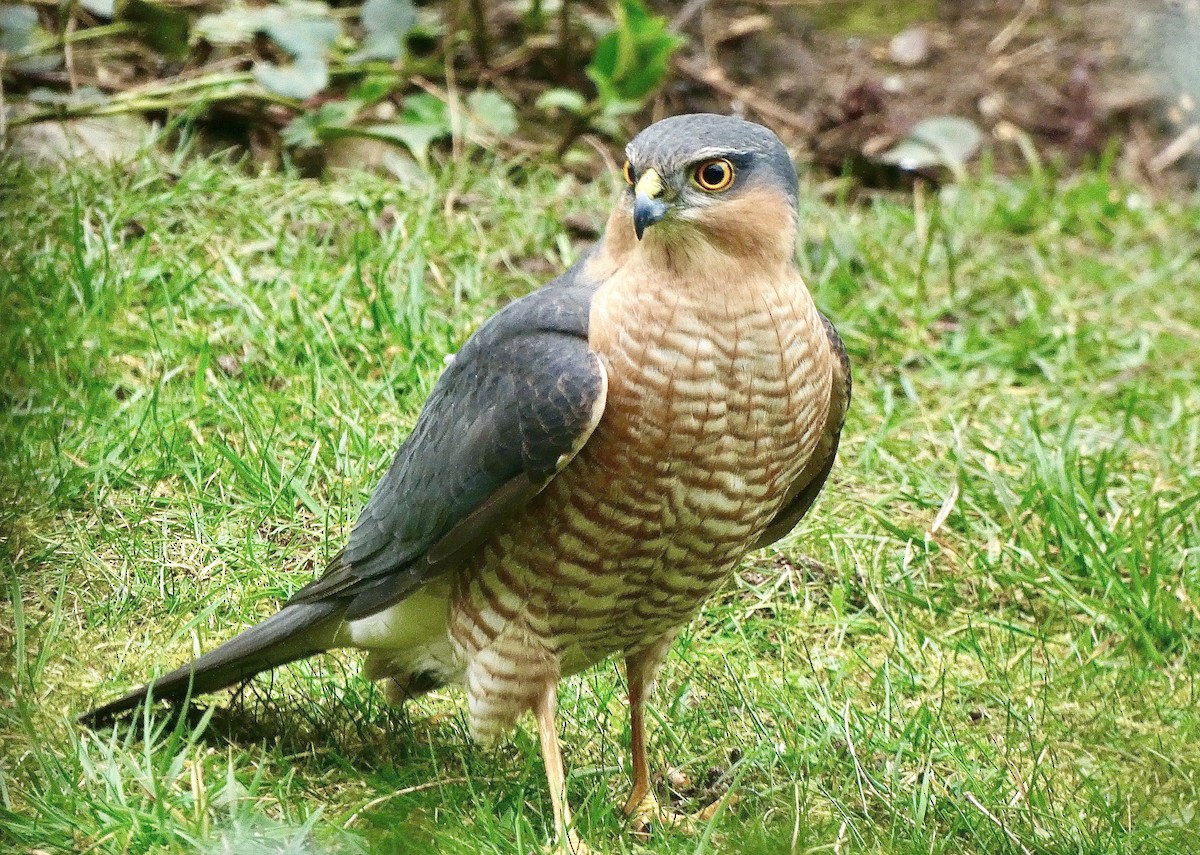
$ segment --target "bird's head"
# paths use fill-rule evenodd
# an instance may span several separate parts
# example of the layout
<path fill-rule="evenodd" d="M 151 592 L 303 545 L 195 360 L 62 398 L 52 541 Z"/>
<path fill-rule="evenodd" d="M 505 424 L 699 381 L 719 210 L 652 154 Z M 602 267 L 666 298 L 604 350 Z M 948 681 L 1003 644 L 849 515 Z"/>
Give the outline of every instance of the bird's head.
<path fill-rule="evenodd" d="M 667 246 L 689 243 L 689 238 L 699 238 L 740 255 L 760 251 L 765 246 L 784 246 L 789 256 L 794 245 L 798 183 L 792 160 L 776 135 L 765 127 L 730 116 L 693 113 L 656 122 L 636 136 L 627 146 L 624 176 L 627 187 L 617 211 L 627 219 L 637 240 L 660 242 Z"/>

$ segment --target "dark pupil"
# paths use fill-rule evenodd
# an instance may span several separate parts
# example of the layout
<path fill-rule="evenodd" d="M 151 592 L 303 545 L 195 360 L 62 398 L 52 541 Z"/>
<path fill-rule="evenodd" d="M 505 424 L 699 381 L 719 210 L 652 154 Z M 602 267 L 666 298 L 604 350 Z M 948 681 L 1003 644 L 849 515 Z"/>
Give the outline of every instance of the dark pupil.
<path fill-rule="evenodd" d="M 702 182 L 708 185 L 714 186 L 723 183 L 726 178 L 726 168 L 723 164 L 715 163 L 703 166 L 701 174 Z"/>

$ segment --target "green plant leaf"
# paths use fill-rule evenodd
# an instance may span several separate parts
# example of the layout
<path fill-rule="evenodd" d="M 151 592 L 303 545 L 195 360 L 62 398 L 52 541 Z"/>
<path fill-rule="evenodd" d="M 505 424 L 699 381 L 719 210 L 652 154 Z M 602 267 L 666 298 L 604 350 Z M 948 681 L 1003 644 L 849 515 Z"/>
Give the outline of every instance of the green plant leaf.
<path fill-rule="evenodd" d="M 281 137 L 286 145 L 299 148 L 312 148 L 331 138 L 345 135 L 350 129 L 364 105 L 361 101 L 349 99 L 327 102 L 316 109 L 303 113 L 291 121 L 281 132 Z"/>
<path fill-rule="evenodd" d="M 262 31 L 284 50 L 298 60 L 315 59 L 323 59 L 340 34 L 340 24 L 331 18 L 313 16 L 306 13 L 294 14 L 285 7 L 286 14 L 262 27 Z"/>
<path fill-rule="evenodd" d="M 894 146 L 877 157 L 879 161 L 897 166 L 905 170 L 916 170 L 939 166 L 960 169 L 980 147 L 984 136 L 975 123 L 965 118 L 954 116 L 941 116 L 923 120 L 913 127 L 907 136 Z"/>
<path fill-rule="evenodd" d="M 255 79 L 264 87 L 277 94 L 302 100 L 311 97 L 324 89 L 329 84 L 329 69 L 325 57 L 340 34 L 340 24 L 329 16 L 327 7 L 319 3 L 294 3 L 262 10 L 263 14 L 254 21 L 255 32 L 263 32 L 295 59 L 290 65 L 279 65 L 263 62 L 257 63 L 253 70 Z"/>
<path fill-rule="evenodd" d="M 545 111 L 561 110 L 574 115 L 582 114 L 587 107 L 587 102 L 583 95 L 575 90 L 563 88 L 556 88 L 545 91 L 535 102 L 535 108 Z"/>
<path fill-rule="evenodd" d="M 258 31 L 263 30 L 278 13 L 278 7 L 249 8 L 239 6 L 235 6 L 222 12 L 203 15 L 197 21 L 195 27 L 196 36 L 214 45 L 234 45 L 248 43 Z"/>
<path fill-rule="evenodd" d="M 28 6 L 0 6 L 0 52 L 10 54 L 9 64 L 18 71 L 33 72 L 42 72 L 54 70 L 62 64 L 62 56 L 58 51 L 40 53 L 52 45 L 51 37 L 40 28 L 36 10 Z"/>
<path fill-rule="evenodd" d="M 37 10 L 29 6 L 0 6 L 0 51 L 15 55 L 22 54 L 33 46 L 35 35 L 39 29 Z"/>
<path fill-rule="evenodd" d="M 195 31 L 198 36 L 213 44 L 235 45 L 250 42 L 257 33 L 264 33 L 289 54 L 296 58 L 311 57 L 324 58 L 341 33 L 340 23 L 331 17 L 328 6 L 318 2 L 294 2 L 286 4 L 252 8 L 238 6 L 219 13 L 202 16 L 197 22 Z"/>
<path fill-rule="evenodd" d="M 661 85 L 666 76 L 672 54 L 682 43 L 682 39 L 670 32 L 666 18 L 649 13 L 641 0 L 622 0 L 613 12 L 618 26 L 599 41 L 586 73 L 596 86 L 602 103 L 624 101 L 640 103 Z"/>
<path fill-rule="evenodd" d="M 370 126 L 363 129 L 364 133 L 377 138 L 390 140 L 404 145 L 422 165 L 427 165 L 429 148 L 434 141 L 449 136 L 452 131 L 448 106 L 439 99 L 427 93 L 418 93 L 404 99 L 402 112 L 397 121 Z"/>
<path fill-rule="evenodd" d="M 426 92 L 422 92 L 406 97 L 403 102 L 403 118 L 408 121 L 425 124 L 441 126 L 447 136 L 451 131 L 448 106 L 440 99 Z"/>
<path fill-rule="evenodd" d="M 410 0 L 367 0 L 361 10 L 361 20 L 365 33 L 360 49 L 349 57 L 350 61 L 355 62 L 374 59 L 392 61 L 404 58 L 407 36 L 416 21 L 416 12 Z"/>
<path fill-rule="evenodd" d="M 518 130 L 517 110 L 511 102 L 496 90 L 476 90 L 467 95 L 467 107 L 472 119 L 473 130 L 496 136 L 510 136 Z"/>
<path fill-rule="evenodd" d="M 280 131 L 281 140 L 286 146 L 294 148 L 316 148 L 323 142 L 322 127 L 315 111 L 301 113 L 294 118 Z"/>
<path fill-rule="evenodd" d="M 138 31 L 139 39 L 152 48 L 168 57 L 179 58 L 186 56 L 189 50 L 191 19 L 185 11 L 148 0 L 125 0 L 117 9 L 116 18 L 135 25 Z"/>
<path fill-rule="evenodd" d="M 302 100 L 312 97 L 326 87 L 329 81 L 329 69 L 324 59 L 317 57 L 303 57 L 286 66 L 279 66 L 268 63 L 256 63 L 253 69 L 254 79 L 266 89 L 280 96 Z"/>
<path fill-rule="evenodd" d="M 389 72 L 381 74 L 368 74 L 360 81 L 351 87 L 347 96 L 349 100 L 357 101 L 362 106 L 372 105 L 382 100 L 392 93 L 397 87 L 399 82 L 395 74 Z"/>
<path fill-rule="evenodd" d="M 606 117 L 616 119 L 634 113 L 642 106 L 640 101 L 633 101 L 616 98 L 604 102 L 602 108 L 601 114 Z"/>
<path fill-rule="evenodd" d="M 602 113 L 590 118 L 590 126 L 600 133 L 613 138 L 618 138 L 622 135 L 623 130 L 617 116 L 606 113 Z"/>
<path fill-rule="evenodd" d="M 412 123 L 394 122 L 369 126 L 363 130 L 374 137 L 390 140 L 404 145 L 422 165 L 427 164 L 429 148 L 434 141 L 449 134 L 449 128 L 442 129 L 432 125 Z"/>

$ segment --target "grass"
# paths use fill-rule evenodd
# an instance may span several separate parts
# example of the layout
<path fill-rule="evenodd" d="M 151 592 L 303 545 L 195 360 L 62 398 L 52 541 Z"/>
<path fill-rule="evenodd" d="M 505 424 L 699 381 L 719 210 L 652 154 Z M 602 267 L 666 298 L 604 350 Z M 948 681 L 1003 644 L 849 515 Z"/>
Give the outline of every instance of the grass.
<path fill-rule="evenodd" d="M 561 687 L 572 799 L 585 837 L 602 852 L 1154 853 L 1195 851 L 1200 797 L 1200 378 L 1199 203 L 1155 203 L 1100 171 L 1062 180 L 981 178 L 973 185 L 849 206 L 806 195 L 800 263 L 817 298 L 843 331 L 856 371 L 856 394 L 836 474 L 804 528 L 778 549 L 754 556 L 676 645 L 655 699 L 651 738 L 654 767 L 672 767 L 687 810 L 726 795 L 724 810 L 697 835 L 630 836 L 614 808 L 627 790 L 625 690 L 611 663 Z M 339 544 L 452 350 L 498 306 L 544 281 L 580 251 L 559 225 L 568 213 L 601 222 L 612 182 L 584 186 L 542 171 L 462 164 L 415 189 L 364 176 L 323 184 L 179 156 L 174 162 L 32 174 L 10 164 L 0 170 L 0 397 L 0 480 L 5 600 L 0 606 L 0 847 L 6 851 L 527 853 L 545 847 L 550 811 L 531 724 L 492 747 L 468 742 L 460 696 L 446 692 L 398 712 L 356 673 L 353 656 L 329 656 L 262 679 L 196 726 L 149 719 L 145 742 L 125 727 L 84 734 L 72 722 L 85 707 L 234 634 L 314 576 Z"/>

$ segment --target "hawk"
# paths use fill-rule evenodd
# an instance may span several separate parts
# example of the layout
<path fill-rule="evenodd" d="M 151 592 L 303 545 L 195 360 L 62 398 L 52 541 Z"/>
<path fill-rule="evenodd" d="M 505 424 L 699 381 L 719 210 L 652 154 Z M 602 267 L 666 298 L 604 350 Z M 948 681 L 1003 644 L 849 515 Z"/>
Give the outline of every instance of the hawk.
<path fill-rule="evenodd" d="M 625 812 L 657 812 L 646 755 L 645 705 L 657 671 L 678 632 L 728 579 L 743 556 L 786 535 L 808 511 L 831 471 L 850 397 L 851 381 L 847 354 L 833 326 L 817 309 L 795 265 L 798 181 L 787 151 L 770 129 L 737 118 L 703 113 L 664 119 L 640 132 L 626 147 L 625 183 L 600 241 L 558 279 L 505 307 L 481 326 L 449 363 L 343 547 L 321 577 L 299 590 L 275 615 L 192 662 L 82 716 L 94 726 L 153 697 L 171 702 L 230 686 L 264 670 L 337 647 L 365 650 L 365 673 L 403 700 L 451 683 L 465 687 L 472 731 L 483 739 L 501 734 L 528 710 L 536 718 L 558 839 L 577 851 L 556 724 L 557 683 L 611 656 L 623 656 L 629 688 L 633 785 Z"/>

